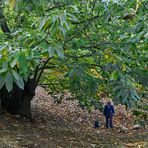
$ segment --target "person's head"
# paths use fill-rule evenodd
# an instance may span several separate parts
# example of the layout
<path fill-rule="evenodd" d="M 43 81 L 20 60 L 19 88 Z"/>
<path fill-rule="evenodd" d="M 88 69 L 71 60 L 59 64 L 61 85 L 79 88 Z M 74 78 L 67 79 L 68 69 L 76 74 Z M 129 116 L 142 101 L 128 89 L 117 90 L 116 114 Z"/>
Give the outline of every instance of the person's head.
<path fill-rule="evenodd" d="M 107 103 L 108 105 L 112 105 L 110 104 L 112 103 L 110 99 Z"/>

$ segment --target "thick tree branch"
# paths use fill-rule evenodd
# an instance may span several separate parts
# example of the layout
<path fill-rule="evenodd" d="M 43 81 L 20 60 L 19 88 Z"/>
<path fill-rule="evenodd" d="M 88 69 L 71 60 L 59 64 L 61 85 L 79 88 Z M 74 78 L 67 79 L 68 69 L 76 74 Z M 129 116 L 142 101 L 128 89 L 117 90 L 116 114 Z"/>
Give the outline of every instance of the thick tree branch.
<path fill-rule="evenodd" d="M 57 68 L 55 67 L 57 66 L 53 65 L 51 66 L 45 66 L 44 70 L 47 69 Z M 39 67 L 38 70 L 42 70 L 42 67 Z"/>
<path fill-rule="evenodd" d="M 36 85 L 35 85 L 36 87 L 42 75 L 45 68 L 48 63 L 53 57 L 49 57 L 45 62 L 42 67 L 40 72 L 36 80 Z"/>
<path fill-rule="evenodd" d="M 39 66 L 37 66 L 34 72 L 34 77 L 32 78 L 36 81 L 39 69 Z"/>

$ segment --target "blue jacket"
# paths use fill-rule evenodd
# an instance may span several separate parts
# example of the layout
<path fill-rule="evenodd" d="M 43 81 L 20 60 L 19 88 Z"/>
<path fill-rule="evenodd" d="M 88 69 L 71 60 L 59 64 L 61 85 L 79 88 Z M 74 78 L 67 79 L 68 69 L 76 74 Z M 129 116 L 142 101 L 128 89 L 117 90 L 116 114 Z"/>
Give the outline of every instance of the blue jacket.
<path fill-rule="evenodd" d="M 108 104 L 106 105 L 105 106 L 103 112 L 104 115 L 107 116 L 113 116 L 115 112 L 113 105 L 109 104 Z"/>

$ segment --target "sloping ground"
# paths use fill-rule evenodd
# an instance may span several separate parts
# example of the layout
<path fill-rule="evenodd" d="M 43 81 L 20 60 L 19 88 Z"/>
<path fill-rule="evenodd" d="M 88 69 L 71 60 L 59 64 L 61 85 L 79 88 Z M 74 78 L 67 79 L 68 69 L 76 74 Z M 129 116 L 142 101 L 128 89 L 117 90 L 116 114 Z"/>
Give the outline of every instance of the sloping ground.
<path fill-rule="evenodd" d="M 32 110 L 35 121 L 34 123 L 27 122 L 23 119 L 21 119 L 17 116 L 13 117 L 8 114 L 0 115 L 0 148 L 45 148 L 82 148 L 80 147 L 89 148 L 93 147 L 104 148 L 124 148 L 129 147 L 136 148 L 143 147 L 148 148 L 148 142 L 147 144 L 148 139 L 147 128 L 134 131 L 131 130 L 132 122 L 133 118 L 126 113 L 124 116 L 126 120 L 125 121 L 119 116 L 119 112 L 117 112 L 117 115 L 114 120 L 115 124 L 114 130 L 109 130 L 105 129 L 103 125 L 104 123 L 104 119 L 102 115 L 99 111 L 94 111 L 90 114 L 86 111 L 81 109 L 77 106 L 77 102 L 73 101 L 68 101 L 64 100 L 61 105 L 56 105 L 50 96 L 43 89 L 39 87 L 37 90 L 36 95 L 32 103 Z M 130 129 L 126 133 L 120 132 L 119 125 L 120 120 L 126 123 L 125 125 Z M 98 129 L 93 129 L 93 122 L 96 117 L 98 117 L 101 123 L 101 127 Z"/>

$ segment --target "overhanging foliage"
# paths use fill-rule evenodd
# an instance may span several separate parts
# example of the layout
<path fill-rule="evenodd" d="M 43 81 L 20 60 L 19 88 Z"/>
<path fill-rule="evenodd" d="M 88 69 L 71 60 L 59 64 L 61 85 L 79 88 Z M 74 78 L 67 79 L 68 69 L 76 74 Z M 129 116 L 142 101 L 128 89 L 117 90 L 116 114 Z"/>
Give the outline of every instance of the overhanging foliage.
<path fill-rule="evenodd" d="M 24 84 L 28 78 L 32 78 L 36 80 L 36 85 L 38 84 L 43 72 L 45 76 L 41 78 L 47 78 L 40 81 L 43 83 L 55 83 L 57 87 L 64 81 L 67 85 L 63 85 L 60 89 L 70 89 L 80 101 L 89 106 L 92 99 L 98 99 L 98 93 L 104 91 L 114 98 L 117 103 L 122 103 L 131 108 L 136 100 L 140 98 L 136 91 L 143 86 L 147 88 L 147 59 L 148 37 L 148 18 L 147 14 L 148 8 L 148 2 L 145 0 L 132 0 L 124 1 L 120 0 L 114 1 L 80 0 L 54 1 L 43 0 L 45 1 L 28 0 L 12 0 L 3 2 L 0 7 L 0 21 L 2 30 L 0 32 L 1 39 L 0 42 L 0 89 L 5 85 L 8 91 L 12 91 L 14 83 L 23 90 Z M 56 91 L 56 86 L 55 88 L 51 91 Z"/>

